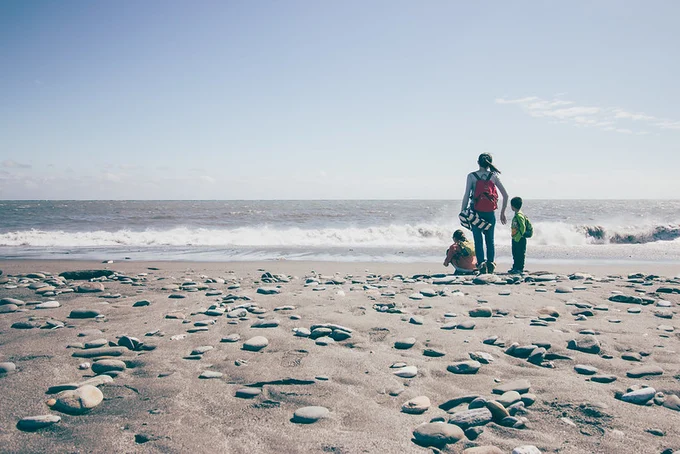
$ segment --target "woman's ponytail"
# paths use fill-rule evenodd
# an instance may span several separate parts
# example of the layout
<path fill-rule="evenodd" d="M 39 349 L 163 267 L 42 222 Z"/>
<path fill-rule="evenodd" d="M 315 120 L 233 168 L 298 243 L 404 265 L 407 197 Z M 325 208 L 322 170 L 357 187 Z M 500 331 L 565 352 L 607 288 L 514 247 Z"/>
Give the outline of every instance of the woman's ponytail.
<path fill-rule="evenodd" d="M 499 173 L 501 173 L 499 169 L 495 167 L 492 163 L 492 156 L 487 153 L 483 153 L 479 155 L 478 160 L 478 165 L 483 168 L 488 169 L 493 173 L 501 174 Z"/>

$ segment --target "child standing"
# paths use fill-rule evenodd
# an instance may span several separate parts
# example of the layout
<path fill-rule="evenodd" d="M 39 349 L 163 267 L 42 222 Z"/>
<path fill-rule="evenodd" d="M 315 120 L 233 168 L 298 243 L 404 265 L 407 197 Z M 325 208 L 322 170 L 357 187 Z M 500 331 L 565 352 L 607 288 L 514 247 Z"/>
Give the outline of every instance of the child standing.
<path fill-rule="evenodd" d="M 512 274 L 520 274 L 524 272 L 525 261 L 527 241 L 528 233 L 528 229 L 532 229 L 528 220 L 521 210 L 523 202 L 521 197 L 515 197 L 511 199 L 511 208 L 515 214 L 512 220 L 511 226 L 513 266 L 509 273 Z"/>
<path fill-rule="evenodd" d="M 448 266 L 450 262 L 455 268 L 455 274 L 473 274 L 477 265 L 474 248 L 471 242 L 465 238 L 465 233 L 459 229 L 454 232 L 452 238 L 454 242 L 449 248 L 443 265 Z"/>

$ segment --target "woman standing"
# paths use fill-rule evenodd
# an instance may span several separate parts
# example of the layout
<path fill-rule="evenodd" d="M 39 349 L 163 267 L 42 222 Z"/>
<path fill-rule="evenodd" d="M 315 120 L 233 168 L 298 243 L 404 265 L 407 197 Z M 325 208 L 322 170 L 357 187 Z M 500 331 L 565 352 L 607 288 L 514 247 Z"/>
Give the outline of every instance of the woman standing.
<path fill-rule="evenodd" d="M 498 176 L 501 172 L 492 164 L 492 155 L 483 152 L 478 158 L 479 169 L 475 172 L 471 172 L 467 177 L 466 186 L 462 204 L 461 211 L 465 211 L 469 206 L 480 218 L 489 223 L 490 227 L 483 230 L 473 224 L 472 230 L 477 261 L 480 274 L 494 273 L 496 267 L 495 262 L 494 230 L 496 222 L 495 211 L 497 207 L 498 195 L 496 189 L 500 190 L 502 197 L 502 205 L 500 219 L 502 224 L 506 224 L 507 220 L 505 213 L 508 201 L 508 195 Z M 484 255 L 484 245 L 486 245 L 486 261 Z"/>

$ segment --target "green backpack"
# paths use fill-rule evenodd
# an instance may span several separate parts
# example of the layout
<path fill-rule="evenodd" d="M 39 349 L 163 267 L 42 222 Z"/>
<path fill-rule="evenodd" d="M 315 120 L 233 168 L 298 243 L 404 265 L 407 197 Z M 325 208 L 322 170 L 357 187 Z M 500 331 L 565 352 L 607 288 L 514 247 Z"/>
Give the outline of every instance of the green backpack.
<path fill-rule="evenodd" d="M 523 236 L 525 238 L 530 238 L 533 236 L 534 230 L 533 232 L 533 227 L 528 217 L 525 216 L 526 223 L 526 227 L 525 232 Z"/>

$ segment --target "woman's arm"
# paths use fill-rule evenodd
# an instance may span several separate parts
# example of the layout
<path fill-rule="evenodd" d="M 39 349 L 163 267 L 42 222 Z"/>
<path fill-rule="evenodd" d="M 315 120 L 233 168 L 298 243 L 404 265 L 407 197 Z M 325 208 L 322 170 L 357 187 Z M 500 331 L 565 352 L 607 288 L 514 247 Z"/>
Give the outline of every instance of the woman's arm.
<path fill-rule="evenodd" d="M 496 184 L 501 193 L 503 199 L 500 217 L 501 223 L 505 225 L 507 221 L 505 213 L 508 203 L 508 194 L 506 190 L 497 175 L 495 175 L 496 180 Z"/>
<path fill-rule="evenodd" d="M 465 210 L 468 206 L 469 202 L 470 190 L 471 192 L 472 179 L 470 174 L 468 174 L 466 182 L 466 186 L 464 195 L 461 208 L 461 212 L 465 211 Z"/>

